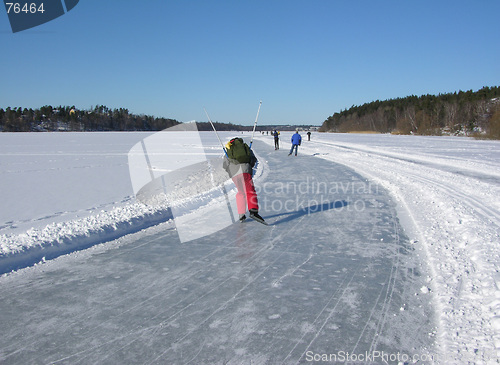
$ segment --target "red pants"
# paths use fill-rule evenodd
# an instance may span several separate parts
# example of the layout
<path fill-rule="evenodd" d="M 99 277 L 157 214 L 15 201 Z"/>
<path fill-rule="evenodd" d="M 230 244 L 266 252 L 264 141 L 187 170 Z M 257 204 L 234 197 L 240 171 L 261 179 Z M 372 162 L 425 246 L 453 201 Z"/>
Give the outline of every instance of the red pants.
<path fill-rule="evenodd" d="M 247 173 L 243 173 L 233 177 L 232 179 L 237 188 L 238 191 L 236 195 L 236 199 L 238 214 L 244 214 L 246 211 L 247 204 L 249 210 L 253 209 L 258 210 L 258 201 L 257 196 L 253 182 L 251 174 Z"/>

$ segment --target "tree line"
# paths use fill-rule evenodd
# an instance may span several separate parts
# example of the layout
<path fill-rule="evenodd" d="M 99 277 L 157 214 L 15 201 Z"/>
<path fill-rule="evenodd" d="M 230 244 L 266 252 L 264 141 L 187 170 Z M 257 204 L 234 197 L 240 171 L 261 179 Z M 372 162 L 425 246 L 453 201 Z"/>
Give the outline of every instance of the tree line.
<path fill-rule="evenodd" d="M 256 132 L 270 132 L 274 130 L 283 131 L 294 131 L 298 128 L 302 130 L 308 130 L 312 127 L 316 127 L 318 126 L 306 125 L 286 125 L 270 124 L 262 125 L 258 124 L 256 127 Z M 217 131 L 253 131 L 253 125 L 249 125 L 247 126 L 230 123 L 214 122 L 213 123 Z M 213 129 L 209 122 L 197 122 L 197 127 L 199 131 L 212 131 Z"/>
<path fill-rule="evenodd" d="M 0 131 L 11 132 L 54 131 L 158 131 L 179 124 L 177 120 L 166 118 L 159 118 L 142 114 L 138 115 L 130 113 L 128 109 L 122 108 L 118 108 L 112 109 L 102 105 L 86 110 L 80 110 L 72 106 L 63 106 L 55 107 L 47 105 L 37 109 L 16 107 L 12 108 L 0 109 Z"/>
<path fill-rule="evenodd" d="M 176 120 L 167 118 L 158 118 L 147 115 L 138 115 L 130 113 L 128 109 L 122 108 L 112 109 L 100 104 L 87 110 L 80 110 L 73 106 L 61 106 L 55 107 L 47 105 L 37 109 L 17 107 L 0 108 L 0 131 L 9 132 L 32 132 L 55 131 L 160 131 L 181 123 Z M 214 125 L 218 131 L 252 131 L 253 127 L 215 121 Z M 294 130 L 298 126 L 268 125 L 258 125 L 255 131 L 270 131 L 274 129 L 285 130 Z M 212 125 L 208 122 L 197 122 L 198 131 L 212 131 Z M 303 126 L 308 128 L 311 126 Z"/>
<path fill-rule="evenodd" d="M 368 131 L 388 133 L 432 135 L 453 134 L 472 135 L 481 137 L 500 139 L 500 87 L 484 87 L 476 92 L 471 90 L 437 95 L 410 96 L 403 98 L 391 99 L 383 101 L 376 101 L 358 106 L 354 106 L 332 115 L 325 120 L 320 130 L 324 132 L 343 132 Z"/>

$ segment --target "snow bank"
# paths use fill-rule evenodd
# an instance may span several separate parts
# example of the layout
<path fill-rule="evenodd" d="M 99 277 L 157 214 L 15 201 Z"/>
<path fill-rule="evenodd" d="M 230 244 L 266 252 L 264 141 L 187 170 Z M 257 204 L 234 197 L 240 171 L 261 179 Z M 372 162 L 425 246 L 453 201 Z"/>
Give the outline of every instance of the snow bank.
<path fill-rule="evenodd" d="M 166 198 L 155 204 L 144 204 L 134 199 L 127 160 L 130 148 L 136 143 L 148 137 L 150 133 L 5 133 L 0 135 L 0 154 L 2 158 L 0 173 L 6 177 L 0 181 L 0 191 L 11 192 L 5 198 L 3 207 L 0 211 L 0 261 L 0 274 L 21 268 L 118 238 L 173 219 L 177 217 L 195 212 L 221 196 L 217 188 L 207 189 L 206 176 L 203 169 L 198 169 L 201 177 L 194 174 L 183 180 Z M 213 133 L 200 132 L 203 143 L 191 144 L 183 137 L 189 132 L 183 132 L 176 141 L 177 145 L 169 146 L 183 154 L 203 154 L 209 157 L 222 157 L 222 151 Z M 235 195 L 234 186 L 227 186 L 229 196 Z M 256 180 L 264 173 L 261 167 L 256 174 Z M 234 134 L 222 133 L 223 138 L 228 139 Z"/>
<path fill-rule="evenodd" d="M 76 219 L 65 222 L 52 223 L 42 228 L 32 228 L 22 234 L 6 234 L 0 236 L 0 274 L 32 265 L 38 262 L 48 260 L 70 252 L 84 249 L 103 242 L 109 241 L 128 234 L 133 233 L 157 224 L 170 220 L 173 216 L 168 208 L 149 207 L 140 203 L 136 203 L 106 211 L 80 219 Z"/>

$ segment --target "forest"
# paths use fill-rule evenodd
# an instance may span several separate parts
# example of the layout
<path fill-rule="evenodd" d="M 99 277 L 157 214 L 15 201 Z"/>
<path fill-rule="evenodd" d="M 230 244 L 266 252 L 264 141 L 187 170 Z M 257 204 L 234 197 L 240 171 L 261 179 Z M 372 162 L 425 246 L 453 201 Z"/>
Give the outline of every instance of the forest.
<path fill-rule="evenodd" d="M 336 113 L 324 120 L 319 132 L 371 132 L 401 134 L 434 135 L 462 135 L 483 138 L 500 139 L 500 87 L 484 87 L 477 91 L 465 91 L 435 95 L 410 96 L 382 101 L 378 100 L 358 106 L 354 106 Z M 79 131 L 159 131 L 180 124 L 176 119 L 160 118 L 148 115 L 131 113 L 125 108 L 110 109 L 102 104 L 82 111 L 72 106 L 61 106 L 55 107 L 48 105 L 36 109 L 19 107 L 0 109 L 0 131 L 7 132 Z M 245 126 L 229 123 L 214 122 L 217 130 L 224 131 L 230 130 L 237 131 L 251 130 L 252 126 Z M 211 130 L 211 125 L 207 122 L 197 122 L 198 130 Z M 258 126 L 257 131 L 273 130 L 277 126 Z M 278 126 L 283 130 L 290 126 Z"/>
<path fill-rule="evenodd" d="M 340 112 L 335 113 L 324 121 L 320 131 L 325 132 L 369 132 L 428 135 L 462 135 L 496 139 L 500 139 L 500 87 L 484 87 L 477 91 L 460 91 L 452 93 L 433 95 L 411 96 L 367 103 L 360 106 L 353 106 Z"/>
<path fill-rule="evenodd" d="M 131 113 L 126 108 L 112 109 L 100 104 L 88 110 L 79 110 L 73 106 L 61 106 L 55 107 L 48 105 L 37 109 L 17 107 L 13 108 L 0 109 L 0 131 L 9 132 L 34 132 L 57 131 L 160 131 L 181 123 L 176 120 L 168 118 L 159 118 L 147 115 L 136 115 Z M 230 123 L 225 123 L 214 121 L 213 124 L 218 131 L 251 131 L 253 126 L 246 126 Z M 256 131 L 270 131 L 274 129 L 287 130 L 294 130 L 297 126 L 308 130 L 309 126 L 274 125 L 258 125 Z M 212 127 L 209 122 L 197 122 L 197 128 L 201 131 L 213 131 Z"/>
<path fill-rule="evenodd" d="M 72 106 L 63 106 L 55 107 L 49 105 L 36 109 L 30 109 L 18 107 L 14 108 L 9 107 L 5 109 L 0 109 L 0 131 L 9 132 L 53 131 L 155 131 L 162 130 L 180 123 L 173 119 L 161 118 L 145 115 L 137 115 L 130 113 L 128 109 L 122 108 L 116 109 L 112 109 L 102 105 L 86 110 L 80 110 Z"/>

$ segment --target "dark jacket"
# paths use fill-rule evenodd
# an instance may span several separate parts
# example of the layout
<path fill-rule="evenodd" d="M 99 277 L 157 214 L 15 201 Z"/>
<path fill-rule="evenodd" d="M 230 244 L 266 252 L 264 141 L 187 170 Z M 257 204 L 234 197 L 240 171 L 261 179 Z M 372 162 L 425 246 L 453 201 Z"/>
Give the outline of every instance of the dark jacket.
<path fill-rule="evenodd" d="M 252 175 L 253 171 L 253 167 L 257 164 L 257 159 L 252 151 L 246 143 L 236 144 L 232 145 L 233 138 L 226 146 L 228 156 L 232 156 L 236 155 L 239 156 L 239 160 L 232 158 L 226 156 L 223 163 L 223 167 L 228 173 L 231 178 L 242 173 L 248 173 Z M 231 153 L 236 151 L 231 151 L 232 148 L 242 148 L 236 153 Z M 240 138 L 240 142 L 243 142 Z"/>

